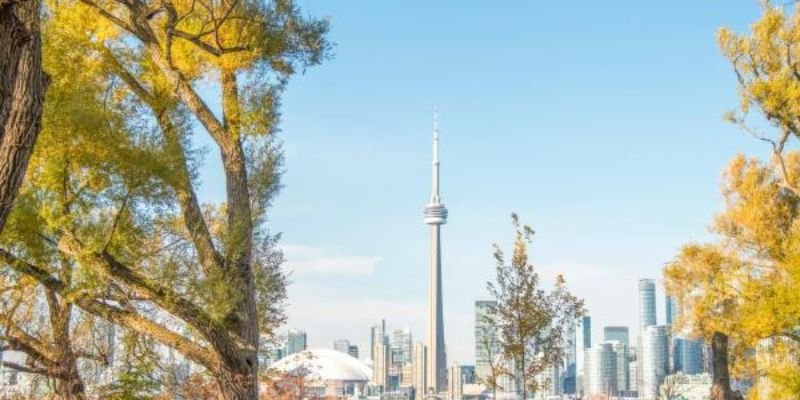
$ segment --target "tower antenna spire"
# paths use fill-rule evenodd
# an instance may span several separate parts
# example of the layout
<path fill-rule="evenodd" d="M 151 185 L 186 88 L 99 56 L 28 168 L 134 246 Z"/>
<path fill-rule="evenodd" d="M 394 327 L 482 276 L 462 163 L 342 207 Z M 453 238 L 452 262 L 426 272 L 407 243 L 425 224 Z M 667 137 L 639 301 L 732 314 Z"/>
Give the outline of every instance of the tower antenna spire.
<path fill-rule="evenodd" d="M 433 146 L 432 169 L 432 185 L 431 204 L 440 204 L 439 187 L 439 137 L 438 114 L 437 108 L 434 108 L 433 121 Z"/>

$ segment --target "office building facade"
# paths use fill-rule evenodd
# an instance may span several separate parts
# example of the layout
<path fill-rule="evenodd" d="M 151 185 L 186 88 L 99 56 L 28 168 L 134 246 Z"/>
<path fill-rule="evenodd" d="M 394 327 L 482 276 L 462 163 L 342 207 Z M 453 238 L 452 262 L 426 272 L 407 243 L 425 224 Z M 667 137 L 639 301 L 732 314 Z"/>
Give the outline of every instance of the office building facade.
<path fill-rule="evenodd" d="M 638 365 L 641 370 L 640 374 L 641 378 L 639 385 L 639 398 L 642 400 L 657 400 L 659 388 L 663 382 L 668 370 L 669 364 L 669 351 L 667 331 L 665 326 L 648 326 L 643 329 L 642 336 L 642 348 L 640 352 L 641 358 Z"/>

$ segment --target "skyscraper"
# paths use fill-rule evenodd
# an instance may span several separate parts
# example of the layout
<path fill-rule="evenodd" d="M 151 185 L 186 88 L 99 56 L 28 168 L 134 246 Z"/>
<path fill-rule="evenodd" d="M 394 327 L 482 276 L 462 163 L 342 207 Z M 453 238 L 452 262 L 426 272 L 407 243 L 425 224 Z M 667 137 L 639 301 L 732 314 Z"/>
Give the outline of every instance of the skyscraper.
<path fill-rule="evenodd" d="M 412 339 L 410 328 L 405 328 L 403 329 L 398 329 L 394 330 L 391 339 L 391 351 L 392 363 L 402 365 L 411 361 Z"/>
<path fill-rule="evenodd" d="M 370 327 L 370 360 L 375 361 L 376 351 L 376 346 L 386 343 L 386 325 L 385 320 L 382 319 L 379 323 Z"/>
<path fill-rule="evenodd" d="M 677 303 L 673 297 L 666 295 L 665 298 L 665 309 L 666 325 L 669 327 L 674 323 L 678 315 L 679 311 Z"/>
<path fill-rule="evenodd" d="M 688 339 L 685 334 L 676 329 L 674 325 L 680 314 L 680 307 L 676 300 L 670 296 L 666 296 L 666 308 L 667 316 L 666 321 L 670 344 L 670 372 L 682 372 L 688 375 L 699 374 L 703 372 L 703 343 L 700 341 Z"/>
<path fill-rule="evenodd" d="M 591 348 L 591 316 L 584 316 L 578 319 L 578 323 L 576 329 L 576 375 L 575 379 L 576 385 L 576 391 L 578 394 L 585 393 L 585 381 L 584 377 L 586 362 L 585 363 L 586 350 Z"/>
<path fill-rule="evenodd" d="M 615 354 L 616 374 L 617 383 L 616 384 L 616 388 L 618 392 L 627 392 L 630 386 L 629 369 L 629 348 L 626 342 L 615 340 L 609 340 L 605 343 L 610 343 Z"/>
<path fill-rule="evenodd" d="M 582 337 L 584 349 L 592 348 L 591 329 L 591 316 L 583 316 L 581 325 L 583 334 Z"/>
<path fill-rule="evenodd" d="M 417 397 L 422 399 L 427 387 L 427 348 L 424 343 L 417 342 L 413 344 L 412 357 L 412 363 L 413 367 L 412 376 L 412 385 L 416 391 Z"/>
<path fill-rule="evenodd" d="M 639 398 L 643 400 L 655 400 L 658 395 L 659 388 L 667 374 L 668 362 L 668 338 L 665 326 L 648 326 L 643 328 L 642 335 L 642 348 L 640 352 L 641 358 L 638 363 L 641 379 L 639 383 Z"/>
<path fill-rule="evenodd" d="M 307 349 L 307 337 L 306 332 L 301 330 L 293 329 L 288 332 L 286 346 L 285 354 L 286 356 L 301 352 Z"/>
<path fill-rule="evenodd" d="M 389 389 L 389 378 L 390 356 L 390 350 L 389 345 L 384 343 L 375 345 L 373 356 L 374 356 L 373 367 L 372 366 L 373 374 L 372 381 L 374 385 L 379 386 L 381 392 L 385 391 Z"/>
<path fill-rule="evenodd" d="M 665 317 L 668 340 L 669 364 L 667 373 L 672 373 L 680 371 L 682 368 L 681 353 L 682 341 L 673 329 L 673 322 L 677 319 L 678 309 L 677 304 L 671 296 L 665 294 Z"/>
<path fill-rule="evenodd" d="M 656 325 L 656 310 L 655 281 L 652 279 L 639 279 L 639 334 L 637 344 L 637 373 L 636 380 L 638 384 L 639 396 L 642 397 L 642 389 L 644 382 L 644 376 L 645 370 L 648 366 L 643 360 L 644 336 L 647 327 Z M 667 355 L 667 365 L 669 360 Z"/>
<path fill-rule="evenodd" d="M 335 340 L 333 345 L 334 349 L 334 350 L 347 354 L 349 351 L 350 344 L 349 340 L 345 339 L 338 339 L 340 340 Z"/>
<path fill-rule="evenodd" d="M 680 344 L 679 346 L 679 356 L 677 357 L 679 361 L 679 371 L 687 375 L 694 375 L 704 373 L 703 352 L 703 342 L 695 340 L 691 340 L 680 338 L 678 338 Z"/>
<path fill-rule="evenodd" d="M 629 335 L 629 331 L 628 327 L 622 326 L 608 326 L 604 328 L 604 341 L 618 341 L 623 343 L 627 346 L 630 346 Z"/>
<path fill-rule="evenodd" d="M 565 334 L 564 364 L 562 378 L 562 386 L 564 394 L 576 394 L 576 375 L 577 371 L 576 366 L 577 359 L 576 338 L 576 324 L 574 323 L 568 325 Z"/>
<path fill-rule="evenodd" d="M 461 367 L 457 363 L 450 366 L 448 373 L 448 386 L 447 390 L 450 400 L 461 400 L 463 391 L 463 384 L 461 371 Z"/>
<path fill-rule="evenodd" d="M 357 345 L 349 345 L 347 353 L 354 358 L 358 359 L 359 357 L 359 350 Z"/>
<path fill-rule="evenodd" d="M 538 385 L 538 390 L 535 398 L 539 399 L 542 398 L 552 398 L 563 394 L 562 377 L 561 364 L 552 364 L 545 367 L 543 371 L 534 377 Z"/>
<path fill-rule="evenodd" d="M 589 349 L 585 350 L 585 364 L 584 371 L 585 389 L 585 394 L 590 396 L 595 395 L 615 395 L 617 392 L 617 361 L 612 342 L 602 342 Z"/>
<path fill-rule="evenodd" d="M 438 156 L 439 136 L 437 118 L 435 114 L 434 118 L 433 137 L 432 187 L 431 198 L 425 209 L 425 223 L 429 225 L 431 234 L 430 242 L 430 270 L 428 324 L 427 338 L 428 342 L 428 371 L 427 383 L 434 393 L 438 393 L 447 389 L 447 370 L 444 337 L 444 326 L 443 319 L 441 270 L 442 266 L 441 253 L 440 233 L 441 225 L 446 223 L 448 213 L 446 207 L 441 202 L 439 194 L 439 161 Z"/>
<path fill-rule="evenodd" d="M 475 333 L 474 337 L 475 353 L 475 368 L 476 378 L 479 383 L 486 383 L 491 373 L 491 358 L 495 358 L 499 353 L 499 342 L 496 330 L 486 319 L 490 314 L 492 309 L 496 304 L 496 301 L 490 300 L 479 300 L 475 302 Z"/>
<path fill-rule="evenodd" d="M 656 325 L 656 306 L 655 285 L 655 281 L 651 279 L 641 279 L 639 282 L 639 288 L 640 326 L 643 327 L 654 325 Z"/>

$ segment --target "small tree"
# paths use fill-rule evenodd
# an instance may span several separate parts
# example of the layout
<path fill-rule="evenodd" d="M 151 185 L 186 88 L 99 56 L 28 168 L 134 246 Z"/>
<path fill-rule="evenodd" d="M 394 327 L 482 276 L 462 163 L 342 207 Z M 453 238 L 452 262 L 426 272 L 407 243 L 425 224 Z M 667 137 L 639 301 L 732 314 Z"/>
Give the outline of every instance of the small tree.
<path fill-rule="evenodd" d="M 496 282 L 489 282 L 487 286 L 490 293 L 496 300 L 496 305 L 490 307 L 490 313 L 498 329 L 502 356 L 511 362 L 514 368 L 511 372 L 518 382 L 517 389 L 525 400 L 529 391 L 534 393 L 539 389 L 536 380 L 532 378 L 544 372 L 546 368 L 555 364 L 563 359 L 565 334 L 569 325 L 577 318 L 585 313 L 583 300 L 577 298 L 567 290 L 563 276 L 559 275 L 552 290 L 548 291 L 540 286 L 539 276 L 529 261 L 527 248 L 535 232 L 528 226 L 521 226 L 517 214 L 512 214 L 512 221 L 515 231 L 514 251 L 509 265 L 502 250 L 495 244 Z"/>

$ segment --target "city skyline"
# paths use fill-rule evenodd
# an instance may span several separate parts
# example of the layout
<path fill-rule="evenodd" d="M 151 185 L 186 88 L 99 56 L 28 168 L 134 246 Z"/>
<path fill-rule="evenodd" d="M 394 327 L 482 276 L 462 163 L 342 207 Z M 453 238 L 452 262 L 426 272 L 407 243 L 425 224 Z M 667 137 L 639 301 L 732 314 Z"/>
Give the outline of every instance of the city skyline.
<path fill-rule="evenodd" d="M 723 120 L 723 114 L 736 106 L 735 76 L 716 46 L 715 35 L 721 25 L 744 31 L 759 11 L 757 2 L 736 3 L 723 8 L 684 1 L 642 9 L 615 3 L 574 12 L 568 4 L 523 5 L 521 10 L 467 6 L 453 30 L 443 31 L 438 23 L 452 10 L 445 4 L 429 5 L 427 14 L 414 13 L 412 8 L 374 4 L 360 6 L 309 0 L 305 7 L 309 13 L 336 16 L 330 35 L 338 45 L 335 58 L 312 74 L 296 76 L 283 99 L 282 141 L 286 159 L 285 184 L 268 219 L 271 228 L 281 239 L 293 276 L 289 291 L 289 324 L 311 328 L 337 325 L 321 345 L 339 336 L 355 336 L 358 318 L 377 319 L 386 314 L 402 315 L 403 323 L 422 333 L 425 323 L 428 264 L 427 227 L 419 225 L 420 206 L 429 198 L 430 117 L 435 105 L 448 132 L 448 209 L 460 218 L 448 226 L 442 262 L 453 267 L 443 270 L 445 325 L 455 332 L 471 330 L 473 297 L 486 296 L 485 282 L 493 278 L 492 244 L 510 245 L 509 214 L 514 211 L 537 231 L 530 255 L 547 283 L 562 272 L 571 290 L 590 304 L 590 314 L 613 325 L 636 326 L 637 307 L 616 292 L 599 290 L 596 281 L 625 281 L 619 292 L 635 291 L 640 277 L 660 278 L 662 268 L 684 241 L 708 238 L 708 220 L 723 207 L 719 189 L 722 170 L 737 152 L 769 158 L 770 149 Z M 204 202 L 221 201 L 224 195 L 217 154 L 205 154 L 198 197 Z M 583 35 L 596 35 L 603 43 L 615 43 L 638 57 L 629 64 L 583 40 Z M 580 70 L 582 54 L 590 55 L 604 68 L 601 82 Z M 497 56 L 498 62 L 463 64 L 473 50 L 467 43 Z M 451 339 L 447 348 L 451 360 L 469 358 L 470 344 Z M 496 81 L 491 91 L 472 83 L 475 77 L 507 67 L 517 72 L 490 75 Z M 485 35 L 470 29 L 486 20 L 505 21 L 505 28 Z M 530 26 L 525 16 L 543 12 L 552 18 Z M 565 36 L 560 28 L 573 19 L 585 25 Z M 586 111 L 582 118 L 566 118 L 566 106 Z M 662 80 L 655 87 L 645 71 L 661 71 Z M 569 58 L 548 63 L 536 59 L 540 55 Z M 652 139 L 647 146 L 633 148 L 642 135 Z M 517 51 L 533 43 L 540 47 L 530 54 Z M 197 135 L 198 145 L 211 145 L 207 136 Z M 413 55 L 413 69 L 399 68 Z M 657 15 L 644 33 L 637 29 Z M 404 36 L 411 20 L 418 29 Z M 380 43 L 392 43 L 392 50 L 379 47 Z M 564 54 L 562 48 L 575 48 L 574 54 Z M 644 106 L 643 97 L 659 105 Z M 593 10 L 608 18 L 597 21 Z"/>
<path fill-rule="evenodd" d="M 421 329 L 416 330 L 410 325 L 397 320 L 391 315 L 385 315 L 374 321 L 365 319 L 362 325 L 352 327 L 360 332 L 354 336 L 340 336 L 326 342 L 327 338 L 331 336 L 323 331 L 317 332 L 310 331 L 301 326 L 288 325 L 284 326 L 279 335 L 290 335 L 294 332 L 302 332 L 309 348 L 335 349 L 337 343 L 345 341 L 361 349 L 371 349 L 375 332 L 380 336 L 386 335 L 389 341 L 400 331 L 419 339 L 412 341 L 424 343 L 427 326 L 423 324 Z M 578 320 L 590 322 L 590 349 L 602 343 L 619 341 L 636 348 L 641 327 L 636 316 L 637 322 L 633 325 L 614 325 L 598 319 L 588 313 Z M 447 366 L 456 363 L 463 365 L 476 365 L 477 361 L 475 357 L 478 350 L 474 341 L 478 320 L 476 316 L 485 314 L 485 304 L 496 302 L 488 297 L 473 299 L 472 328 L 467 334 L 472 335 L 464 338 L 469 344 L 471 353 L 470 357 L 460 358 L 451 361 L 449 357 Z M 655 324 L 650 326 L 657 326 L 668 327 L 670 322 L 667 318 L 670 307 L 658 294 L 663 294 L 663 288 L 655 284 Z M 639 310 L 640 287 L 635 291 L 629 294 L 635 308 Z M 613 331 L 615 335 L 624 329 L 627 341 L 616 336 L 608 338 L 609 332 Z M 369 351 L 360 351 L 360 360 L 368 360 L 372 357 Z M 584 344 L 585 337 L 578 331 L 576 346 Z M 636 279 L 637 285 L 643 281 L 655 281 L 649 278 Z M 583 332 L 582 324 L 576 321 L 577 329 Z M 377 325 L 382 328 L 375 331 Z M 587 308 L 591 308 L 591 304 L 587 304 Z M 484 310 L 478 313 L 478 309 Z"/>
<path fill-rule="evenodd" d="M 736 106 L 735 78 L 715 42 L 716 28 L 725 25 L 744 30 L 758 11 L 758 4 L 735 4 L 723 8 L 686 2 L 658 5 L 651 9 L 614 4 L 574 11 L 568 4 L 525 5 L 518 11 L 462 5 L 464 16 L 448 31 L 440 26 L 453 5 L 432 4 L 423 15 L 403 7 L 372 4 L 355 5 L 310 1 L 305 7 L 309 13 L 334 16 L 331 37 L 338 45 L 335 58 L 315 72 L 296 77 L 284 97 L 281 139 L 286 153 L 284 186 L 268 218 L 272 232 L 279 232 L 293 276 L 289 291 L 288 324 L 317 332 L 331 326 L 317 344 L 325 345 L 337 337 L 359 337 L 358 321 L 392 315 L 421 335 L 425 324 L 428 265 L 427 227 L 419 223 L 420 207 L 429 197 L 430 118 L 434 105 L 439 108 L 441 124 L 447 127 L 447 207 L 455 219 L 449 223 L 444 241 L 444 308 L 449 360 L 471 360 L 471 344 L 459 338 L 472 327 L 472 300 L 486 296 L 485 282 L 493 278 L 492 242 L 508 247 L 512 236 L 508 215 L 514 210 L 538 231 L 530 252 L 546 283 L 562 271 L 572 292 L 588 301 L 590 314 L 603 324 L 636 327 L 637 307 L 623 293 L 634 293 L 640 277 L 660 278 L 660 270 L 684 241 L 705 239 L 709 219 L 722 205 L 718 190 L 722 168 L 736 152 L 768 156 L 769 149 L 722 120 L 723 112 Z M 203 184 L 198 194 L 203 201 L 217 201 L 223 196 L 213 151 L 200 171 Z M 640 55 L 628 64 L 619 62 L 616 50 L 598 51 L 582 38 L 590 35 L 620 51 Z M 582 57 L 591 57 L 601 68 L 603 80 L 581 71 Z M 489 21 L 504 21 L 502 30 L 477 33 L 470 28 Z M 468 62 L 475 49 L 494 56 L 475 64 Z M 619 289 L 611 292 L 596 283 L 622 281 Z M 660 71 L 658 84 L 654 86 L 643 71 Z M 494 81 L 490 90 L 474 81 L 477 76 Z M 582 110 L 579 118 L 567 118 L 564 109 Z M 653 139 L 645 147 L 633 147 L 642 136 Z M 524 15 L 548 15 L 532 25 Z M 645 33 L 636 29 L 658 15 Z M 576 26 L 563 36 L 560 26 Z M 594 11 L 608 18 L 597 21 Z"/>
<path fill-rule="evenodd" d="M 640 323 L 633 329 L 637 332 L 636 347 L 630 348 L 630 327 L 592 323 L 590 315 L 579 317 L 565 338 L 564 360 L 545 369 L 545 373 L 535 378 L 543 382 L 558 382 L 553 385 L 548 384 L 547 390 L 551 395 L 572 394 L 596 395 L 607 394 L 627 396 L 638 392 L 641 399 L 655 400 L 658 389 L 669 374 L 673 376 L 668 379 L 691 380 L 701 389 L 709 377 L 706 362 L 707 358 L 701 342 L 688 340 L 679 333 L 671 332 L 669 327 L 678 313 L 679 304 L 666 295 L 662 314 L 656 309 L 655 280 L 644 278 L 638 280 L 638 292 L 631 295 L 638 298 Z M 417 387 L 416 376 L 422 351 L 416 346 L 426 347 L 420 342 L 413 342 L 411 329 L 391 325 L 391 316 L 386 316 L 390 321 L 388 326 L 385 318 L 370 328 L 369 333 L 373 343 L 380 343 L 381 355 L 370 356 L 374 371 L 385 371 L 372 376 L 376 384 L 389 391 L 406 390 L 411 386 Z M 474 305 L 474 329 L 472 338 L 475 357 L 475 363 L 454 362 L 447 365 L 449 391 L 460 390 L 462 383 L 451 379 L 460 379 L 454 371 L 466 368 L 471 370 L 471 382 L 485 382 L 490 374 L 486 356 L 490 343 L 494 346 L 497 332 L 488 326 L 484 318 L 496 302 L 492 300 L 475 300 Z M 345 354 L 351 340 L 340 339 L 333 342 L 333 348 Z M 510 381 L 504 381 L 501 386 L 508 389 L 513 386 Z M 392 367 L 384 360 L 391 360 L 392 365 L 399 362 L 403 367 Z M 491 354 L 498 354 L 500 348 L 494 348 Z M 292 340 L 290 336 L 285 348 L 290 347 Z M 603 331 L 603 336 L 596 336 L 595 331 Z M 424 357 L 423 366 L 431 362 Z M 416 356 L 411 357 L 412 347 Z M 578 366 L 576 376 L 574 366 Z M 576 364 L 574 355 L 578 355 Z M 682 378 L 690 375 L 694 378 Z"/>
<path fill-rule="evenodd" d="M 188 3 L 175 0 L 28 2 L 11 0 L 1 4 L 0 48 L 8 54 L 0 68 L 0 128 L 0 376 L 1 398 L 213 397 L 228 400 L 319 397 L 353 400 L 429 399 L 616 400 L 768 400 L 800 397 L 800 296 L 800 122 L 800 1 L 698 2 L 525 2 L 511 6 L 468 2 L 334 2 L 322 0 Z"/>

